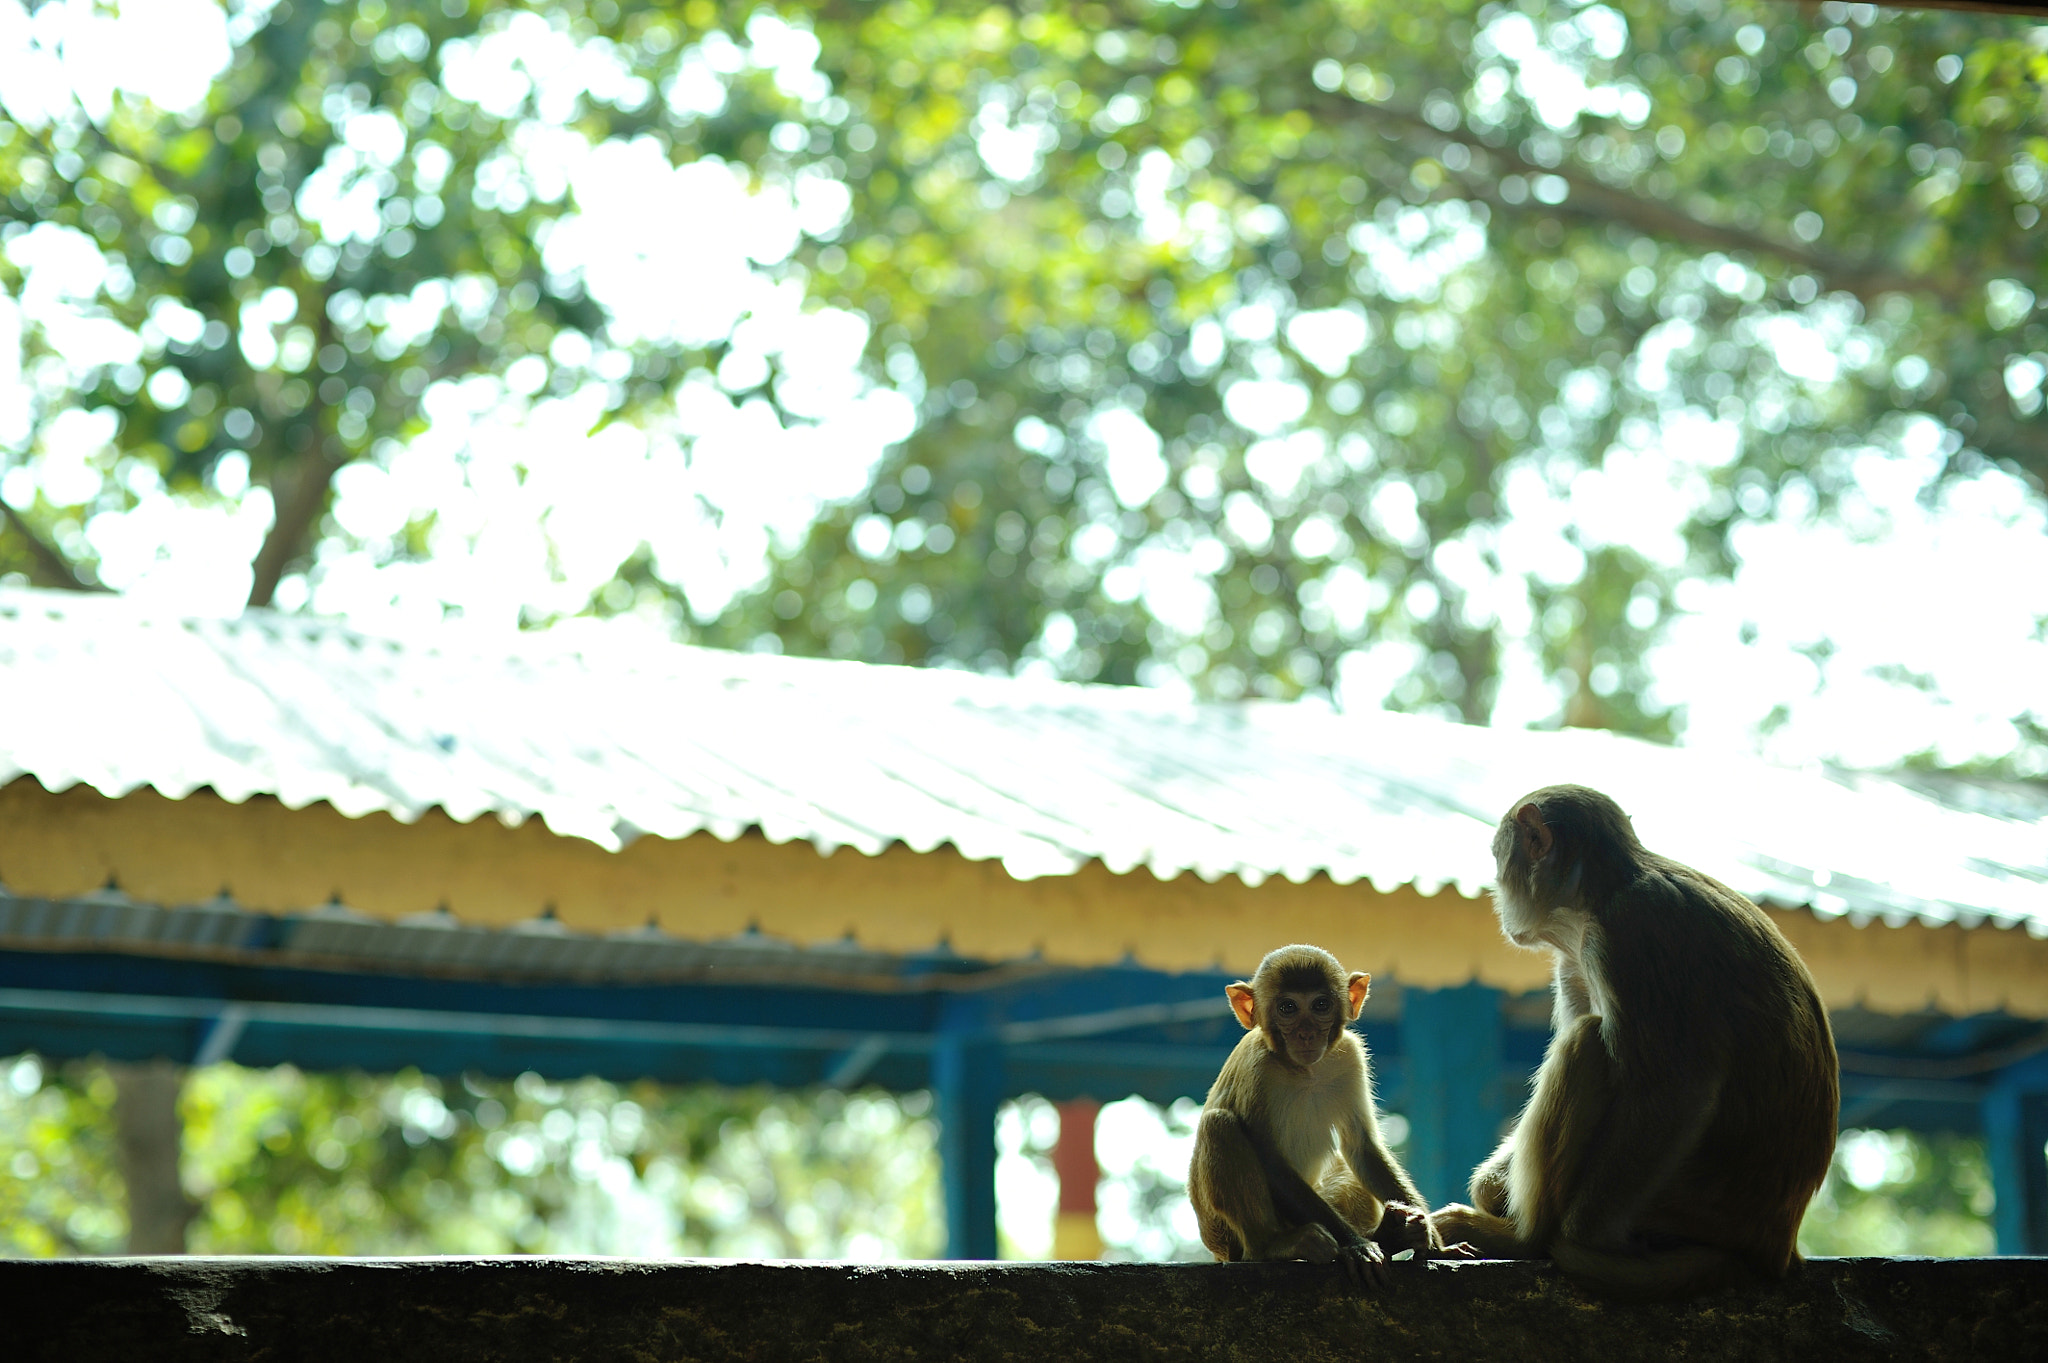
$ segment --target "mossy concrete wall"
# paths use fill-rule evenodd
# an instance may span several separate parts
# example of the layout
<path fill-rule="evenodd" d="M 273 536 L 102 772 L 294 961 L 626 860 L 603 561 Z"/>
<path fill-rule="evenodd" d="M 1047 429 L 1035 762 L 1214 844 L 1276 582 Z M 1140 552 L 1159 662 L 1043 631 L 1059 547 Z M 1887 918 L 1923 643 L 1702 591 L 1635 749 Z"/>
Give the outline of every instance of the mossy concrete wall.
<path fill-rule="evenodd" d="M 173 1363 L 177 1360 L 302 1360 L 306 1363 L 648 1363 L 672 1360 L 950 1360 L 1232 1360 L 1236 1363 L 1321 1363 L 1325 1360 L 1790 1360 L 1998 1360 L 2048 1359 L 2048 1259 L 1819 1260 L 1770 1290 L 1724 1291 L 1681 1305 L 1614 1304 L 1585 1295 L 1544 1264 L 1395 1264 L 1391 1285 L 1368 1298 L 1349 1293 L 1331 1270 L 1304 1265 L 937 1264 L 883 1265 L 450 1258 L 376 1260 L 155 1259 L 0 1262 L 0 1356 L 18 1363 Z"/>

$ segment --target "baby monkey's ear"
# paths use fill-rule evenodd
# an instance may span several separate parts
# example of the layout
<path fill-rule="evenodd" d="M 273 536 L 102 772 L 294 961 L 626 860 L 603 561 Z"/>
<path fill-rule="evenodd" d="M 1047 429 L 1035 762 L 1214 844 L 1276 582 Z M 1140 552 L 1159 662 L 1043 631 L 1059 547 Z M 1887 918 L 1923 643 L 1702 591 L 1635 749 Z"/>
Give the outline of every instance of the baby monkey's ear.
<path fill-rule="evenodd" d="M 1370 974 L 1355 971 L 1349 976 L 1348 987 L 1348 1004 L 1347 1021 L 1354 1021 L 1359 1017 L 1363 1002 L 1369 997 Z"/>
<path fill-rule="evenodd" d="M 1226 986 L 1226 995 L 1234 1012 L 1244 1028 L 1250 1031 L 1256 1024 L 1255 1009 L 1256 997 L 1250 984 L 1240 981 Z"/>

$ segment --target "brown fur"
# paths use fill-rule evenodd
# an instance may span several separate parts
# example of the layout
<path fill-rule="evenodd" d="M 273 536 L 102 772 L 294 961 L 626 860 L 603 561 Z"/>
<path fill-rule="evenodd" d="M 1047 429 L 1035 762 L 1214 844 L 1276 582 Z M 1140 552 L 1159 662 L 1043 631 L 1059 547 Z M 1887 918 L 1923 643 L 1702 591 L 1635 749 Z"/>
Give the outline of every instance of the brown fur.
<path fill-rule="evenodd" d="M 1422 1210 L 1426 1204 L 1379 1134 L 1365 1048 L 1344 1025 L 1357 1017 L 1370 981 L 1364 974 L 1346 975 L 1333 957 L 1315 947 L 1289 946 L 1268 954 L 1250 983 L 1232 984 L 1227 994 L 1246 1030 L 1209 1092 L 1198 1129 L 1188 1185 L 1204 1243 L 1219 1260 L 1304 1258 L 1325 1263 L 1346 1253 L 1376 1265 L 1388 1249 L 1442 1250 L 1442 1242 Z"/>
<path fill-rule="evenodd" d="M 1542 789 L 1516 804 L 1496 833 L 1497 907 L 1511 941 L 1550 950 L 1554 957 L 1554 1036 L 1518 1126 L 1472 1177 L 1473 1206 L 1453 1205 L 1435 1213 L 1443 1234 L 1463 1237 L 1495 1257 L 1549 1257 L 1592 1283 L 1631 1294 L 1670 1295 L 1749 1277 L 1780 1278 L 1800 1261 L 1795 1240 L 1804 1211 L 1830 1165 L 1839 1103 L 1838 1068 L 1829 1021 L 1810 974 L 1775 924 L 1751 902 L 1713 879 L 1643 848 L 1623 812 L 1608 797 L 1581 786 Z"/>

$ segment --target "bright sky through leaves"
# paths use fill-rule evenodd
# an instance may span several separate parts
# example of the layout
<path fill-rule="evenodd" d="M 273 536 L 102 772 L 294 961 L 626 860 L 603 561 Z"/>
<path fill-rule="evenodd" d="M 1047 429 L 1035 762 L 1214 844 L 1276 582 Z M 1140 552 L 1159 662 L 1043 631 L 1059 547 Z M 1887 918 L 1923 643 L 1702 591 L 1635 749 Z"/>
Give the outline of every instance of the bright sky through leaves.
<path fill-rule="evenodd" d="M 1428 525 L 1428 475 L 1377 481 L 1356 521 L 1280 510 L 1307 499 L 1326 465 L 1376 468 L 1386 434 L 1331 435 L 1320 402 L 1341 411 L 1355 360 L 1376 346 L 1428 347 L 1449 314 L 1420 307 L 1389 322 L 1354 302 L 1307 308 L 1240 291 L 1189 330 L 1187 366 L 1250 360 L 1218 384 L 1221 413 L 1245 433 L 1244 490 L 1217 489 L 1215 530 L 1130 542 L 1109 515 L 1075 527 L 1063 552 L 1102 592 L 1196 644 L 1219 637 L 1218 574 L 1251 553 L 1333 565 L 1301 594 L 1305 610 L 1354 637 L 1319 683 L 1345 705 L 1377 705 L 1435 664 L 1421 625 L 1454 617 L 1499 636 L 1497 723 L 1553 722 L 1561 697 L 1538 640 L 1549 622 L 1541 591 L 1572 588 L 1602 551 L 1624 552 L 1673 590 L 1627 598 L 1628 623 L 1651 642 L 1639 683 L 1604 662 L 1584 673 L 1592 692 L 1637 685 L 1653 711 L 1682 706 L 1687 740 L 1878 766 L 1922 752 L 1947 765 L 2008 757 L 2020 742 L 2011 720 L 2048 705 L 2048 549 L 2039 494 L 1997 467 L 1940 482 L 1950 434 L 1932 417 L 1876 432 L 1826 507 L 1792 492 L 1742 504 L 1730 577 L 1701 577 L 1685 530 L 1738 456 L 1740 425 L 1679 394 L 1680 366 L 1718 340 L 1684 309 L 1645 330 L 1620 374 L 1588 365 L 1564 376 L 1543 422 L 1598 424 L 1625 386 L 1645 398 L 1592 467 L 1524 460 L 1502 469 L 1499 518 L 1447 536 Z M 594 599 L 632 601 L 613 576 L 637 552 L 703 622 L 739 607 L 826 507 L 859 497 L 934 400 L 919 358 L 858 309 L 808 300 L 795 254 L 830 269 L 856 201 L 824 161 L 769 179 L 720 154 L 679 157 L 646 133 L 591 141 L 576 122 L 593 101 L 699 119 L 728 115 L 737 81 L 759 76 L 826 127 L 845 117 L 818 38 L 767 13 L 700 37 L 651 67 L 539 10 L 502 11 L 435 51 L 445 95 L 504 124 L 503 146 L 479 165 L 474 193 L 503 209 L 558 204 L 536 245 L 550 277 L 575 277 L 606 318 L 601 337 L 569 330 L 498 371 L 436 378 L 420 397 L 418 426 L 333 475 L 332 532 L 278 587 L 278 603 L 404 630 L 460 615 L 491 627 L 575 617 Z M 165 341 L 198 344 L 207 319 L 170 297 L 155 301 L 140 332 L 112 321 L 95 300 L 132 286 L 88 233 L 48 222 L 9 230 L 3 250 L 20 283 L 0 309 L 1 498 L 14 508 L 85 506 L 74 543 L 108 586 L 198 612 L 236 611 L 273 515 L 272 490 L 231 450 L 195 489 L 111 452 L 114 408 L 33 409 L 16 332 L 37 327 L 74 370 L 131 368 L 160 409 L 192 400 L 180 368 L 147 360 Z M 0 0 L 0 106 L 31 131 L 83 112 L 104 124 L 122 92 L 174 113 L 201 108 L 238 44 L 262 32 L 271 8 L 163 0 L 112 7 Z M 1542 135 L 1639 130 L 1661 156 L 1685 155 L 1689 136 L 1621 64 L 1634 33 L 1622 11 L 1594 4 L 1563 18 L 1489 9 L 1470 41 L 1469 119 L 1503 118 L 1525 105 Z M 1222 131 L 1166 150 L 1102 146 L 1101 166 L 1125 165 L 1129 189 L 1103 190 L 1103 213 L 1128 212 L 1135 241 L 1215 262 L 1291 230 L 1282 208 L 1187 192 Z M 326 109 L 336 137 L 293 205 L 331 253 L 391 232 L 376 176 L 402 164 L 428 190 L 450 162 L 405 116 L 349 98 Z M 1387 299 L 1456 300 L 1503 227 L 1454 197 L 1362 214 L 1344 239 Z M 1027 415 L 1014 438 L 1057 464 L 1086 442 L 1123 516 L 1206 489 L 1139 404 L 1106 399 L 1067 433 Z M 1847 372 L 1889 362 L 1908 389 L 1928 372 L 1918 355 L 1892 356 L 1860 306 L 1821 299 L 1739 323 L 1791 386 L 1821 395 Z M 991 183 L 1029 194 L 1063 153 L 1062 114 L 1015 83 L 987 86 L 970 137 Z M 288 289 L 244 301 L 235 343 L 252 364 L 306 365 L 316 338 Z M 618 420 L 614 394 L 638 347 L 715 347 L 717 364 L 681 378 L 668 405 Z M 391 346 L 447 311 L 482 318 L 489 299 L 459 277 L 377 303 Z M 868 511 L 846 542 L 879 568 L 950 546 L 955 532 Z M 1022 666 L 1068 672 L 1096 628 L 1071 608 L 1050 608 Z M 1708 251 L 1691 268 L 1702 293 L 1741 305 L 1776 286 L 1737 254 Z M 1359 527 L 1426 558 L 1427 575 L 1398 582 L 1344 562 Z M 1784 41 L 1750 22 L 1711 68 L 1716 82 L 1739 90 Z M 1871 17 L 1842 6 L 1793 57 L 1827 76 Z M 1388 72 L 1326 56 L 1307 72 L 1318 90 L 1383 101 Z M 1980 287 L 1993 326 L 2030 316 L 2038 283 L 1997 277 Z M 2038 411 L 2048 357 L 2016 355 L 2002 377 L 2019 412 Z M 878 601 L 916 624 L 947 612 L 942 590 L 915 580 Z M 1140 128 L 1157 110 L 1133 87 L 1104 101 L 1095 129 Z M 398 61 L 430 55 L 421 28 L 357 23 Z M 1563 165 L 1501 186 L 1543 204 L 1574 195 Z M 1293 631 L 1270 611 L 1235 629 L 1256 652 Z M 821 136 L 796 119 L 769 131 L 776 149 L 797 154 Z M 1368 413 L 1398 438 L 1418 417 L 1392 397 Z M 1151 684 L 1215 686 L 1170 662 L 1139 669 Z M 173 251 L 191 226 L 174 198 L 154 210 Z M 1131 38 L 1109 30 L 1095 44 L 1102 61 L 1132 61 Z M 1796 240 L 1833 240 L 1821 214 L 1790 219 Z M 1422 118 L 1452 129 L 1461 110 L 1430 94 Z M 1854 67 L 1874 82 L 1897 58 L 1880 46 Z M 1618 282 L 1621 294 L 1665 287 L 1641 265 Z M 1847 74 L 1822 88 L 1840 109 L 1861 97 Z M 1927 194 L 1941 190 L 1945 153 L 1929 152 Z M 855 580 L 845 599 L 874 600 L 875 586 Z M 1417 628 L 1375 630 L 1391 611 Z"/>

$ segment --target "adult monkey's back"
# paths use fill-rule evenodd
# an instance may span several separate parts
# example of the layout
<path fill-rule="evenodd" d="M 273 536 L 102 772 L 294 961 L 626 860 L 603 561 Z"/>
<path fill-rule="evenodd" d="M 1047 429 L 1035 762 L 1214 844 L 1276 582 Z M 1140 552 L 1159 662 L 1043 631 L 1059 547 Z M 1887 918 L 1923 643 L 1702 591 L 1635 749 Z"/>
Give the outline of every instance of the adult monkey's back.
<path fill-rule="evenodd" d="M 1586 787 L 1555 785 L 1516 802 L 1496 833 L 1497 906 L 1505 934 L 1518 945 L 1550 949 L 1555 961 L 1553 1035 L 1529 1104 L 1504 1143 L 1472 1176 L 1473 1207 L 1449 1206 L 1435 1215 L 1446 1240 L 1464 1239 L 1492 1257 L 1550 1257 L 1575 1275 L 1623 1293 L 1678 1294 L 1748 1277 L 1779 1278 L 1798 1263 L 1797 1228 L 1831 1161 L 1839 1102 L 1838 1064 L 1829 1023 L 1811 975 L 1775 924 L 1751 902 L 1708 876 L 1645 849 L 1615 801 Z"/>

